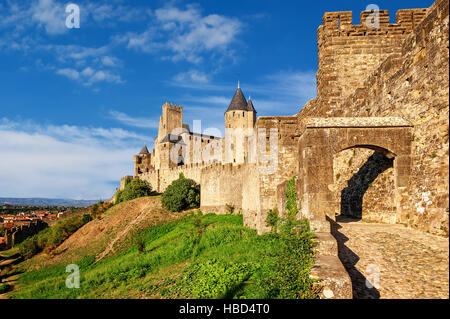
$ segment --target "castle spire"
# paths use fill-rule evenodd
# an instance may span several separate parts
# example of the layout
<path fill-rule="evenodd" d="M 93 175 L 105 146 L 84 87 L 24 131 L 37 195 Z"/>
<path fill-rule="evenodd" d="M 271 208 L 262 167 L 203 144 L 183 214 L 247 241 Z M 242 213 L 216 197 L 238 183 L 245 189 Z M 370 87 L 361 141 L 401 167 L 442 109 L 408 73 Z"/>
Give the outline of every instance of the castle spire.
<path fill-rule="evenodd" d="M 147 147 L 144 143 L 144 145 L 139 154 L 145 155 L 150 153 L 149 152 Z"/>
<path fill-rule="evenodd" d="M 254 107 L 252 102 L 251 97 L 249 97 L 247 105 L 247 111 L 252 111 L 256 113 L 256 111 Z"/>
<path fill-rule="evenodd" d="M 234 95 L 228 108 L 226 112 L 233 111 L 243 110 L 243 111 L 247 110 L 247 101 L 240 87 L 239 82 L 238 83 L 238 87 Z"/>
<path fill-rule="evenodd" d="M 238 89 L 240 89 L 240 80 L 238 80 Z"/>

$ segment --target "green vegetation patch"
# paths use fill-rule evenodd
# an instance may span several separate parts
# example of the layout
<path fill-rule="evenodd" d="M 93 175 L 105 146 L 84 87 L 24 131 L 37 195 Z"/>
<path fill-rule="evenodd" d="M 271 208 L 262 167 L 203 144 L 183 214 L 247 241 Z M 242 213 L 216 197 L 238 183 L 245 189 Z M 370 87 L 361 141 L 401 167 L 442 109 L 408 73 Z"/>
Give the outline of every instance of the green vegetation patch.
<path fill-rule="evenodd" d="M 54 225 L 43 230 L 33 236 L 28 238 L 18 245 L 19 253 L 23 258 L 28 259 L 42 251 L 49 252 L 61 244 L 66 239 L 85 224 L 91 220 L 89 213 L 84 215 L 78 215 L 69 217 L 58 221 Z"/>
<path fill-rule="evenodd" d="M 174 221 L 147 228 L 135 236 L 135 240 L 128 249 L 121 253 L 95 262 L 94 256 L 87 256 L 75 263 L 80 268 L 80 288 L 68 289 L 65 284 L 68 274 L 63 266 L 45 267 L 27 272 L 19 277 L 20 288 L 12 293 L 12 298 L 183 298 L 316 298 L 308 272 L 313 263 L 311 241 L 312 235 L 307 221 L 280 225 L 280 232 L 258 236 L 256 231 L 243 226 L 242 215 L 203 215 L 199 212 Z"/>
<path fill-rule="evenodd" d="M 199 187 L 195 181 L 184 177 L 183 173 L 180 173 L 179 178 L 171 183 L 163 194 L 162 197 L 162 205 L 172 212 L 178 212 L 188 208 L 194 208 L 199 207 L 200 203 L 200 192 Z"/>
<path fill-rule="evenodd" d="M 132 200 L 137 198 L 149 196 L 152 194 L 152 190 L 150 184 L 143 180 L 137 178 L 131 181 L 127 178 L 125 182 L 125 187 L 122 191 L 118 191 L 115 196 L 115 204 L 123 202 Z"/>

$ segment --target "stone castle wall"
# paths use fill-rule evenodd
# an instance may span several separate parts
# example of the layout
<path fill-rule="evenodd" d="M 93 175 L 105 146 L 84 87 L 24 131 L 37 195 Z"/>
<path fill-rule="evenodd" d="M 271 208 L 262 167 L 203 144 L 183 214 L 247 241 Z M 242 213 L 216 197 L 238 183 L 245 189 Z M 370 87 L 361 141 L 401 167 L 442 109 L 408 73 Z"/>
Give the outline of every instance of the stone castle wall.
<path fill-rule="evenodd" d="M 153 191 L 162 192 L 175 180 L 179 178 L 180 173 L 183 173 L 186 178 L 192 179 L 198 183 L 200 183 L 201 179 L 201 172 L 203 165 L 201 164 L 187 164 L 182 166 L 165 169 L 152 170 L 148 172 L 141 174 L 139 178 L 148 182 L 151 186 Z"/>
<path fill-rule="evenodd" d="M 381 9 L 378 14 L 379 22 L 376 29 L 373 18 L 377 15 L 368 11 L 363 11 L 360 15 L 360 25 L 352 25 L 352 12 L 329 12 L 324 14 L 322 26 L 318 28 L 318 47 L 319 67 L 317 75 L 317 88 L 321 106 L 325 111 L 324 116 L 329 114 L 328 109 L 339 108 L 339 102 L 354 92 L 356 88 L 360 87 L 365 79 L 388 57 L 393 54 L 402 54 L 402 43 L 407 34 L 424 18 L 426 9 L 412 9 L 410 10 L 400 10 L 396 16 L 396 24 L 389 24 L 389 12 Z"/>
<path fill-rule="evenodd" d="M 408 11 L 402 10 L 397 14 L 397 21 L 404 21 L 398 24 L 409 23 L 408 28 L 414 28 L 401 42 L 400 50 L 396 50 L 388 57 L 349 95 L 340 101 L 335 100 L 335 107 L 320 102 L 321 95 L 301 111 L 299 117 L 315 115 L 322 116 L 345 116 L 349 117 L 368 116 L 399 116 L 411 122 L 414 126 L 412 142 L 413 170 L 410 182 L 410 199 L 413 209 L 408 218 L 406 225 L 437 233 L 444 229 L 448 229 L 448 198 L 449 190 L 448 179 L 449 167 L 448 154 L 449 76 L 448 2 L 440 0 L 432 5 L 423 16 L 423 11 L 416 10 L 412 12 L 417 19 L 407 19 L 409 15 Z M 392 215 L 393 197 L 392 191 L 393 179 L 392 169 L 388 168 L 371 183 L 364 197 L 363 211 L 366 218 L 377 221 L 396 222 Z M 374 151 L 358 150 L 348 151 L 335 155 L 335 195 L 340 198 L 342 189 L 348 187 L 348 182 L 368 160 Z"/>
<path fill-rule="evenodd" d="M 34 235 L 48 226 L 48 224 L 40 220 L 36 220 L 23 225 L 17 225 L 10 229 L 6 229 L 4 237 L 5 239 L 5 244 L 8 249 L 15 246 L 22 242 L 29 237 Z"/>
<path fill-rule="evenodd" d="M 337 203 L 337 210 L 326 214 L 344 213 L 357 217 L 358 211 L 363 212 L 361 218 L 376 221 L 395 223 L 402 222 L 409 226 L 438 233 L 448 228 L 449 163 L 448 158 L 449 128 L 448 123 L 449 75 L 448 1 L 438 0 L 428 9 L 399 10 L 396 15 L 396 24 L 390 24 L 388 11 L 380 11 L 380 26 L 375 30 L 366 25 L 367 17 L 374 13 L 364 12 L 360 15 L 361 25 L 352 25 L 352 12 L 333 12 L 324 14 L 323 24 L 318 30 L 319 69 L 317 75 L 318 96 L 312 100 L 295 116 L 258 117 L 254 129 L 267 129 L 266 157 L 255 164 L 233 162 L 233 164 L 204 162 L 201 157 L 199 164 L 189 164 L 198 160 L 192 150 L 185 158 L 185 165 L 172 167 L 160 165 L 168 162 L 168 146 L 161 144 L 150 154 L 143 157 L 143 163 L 138 165 L 139 177 L 148 181 L 156 191 L 162 192 L 182 171 L 186 177 L 193 179 L 201 185 L 201 205 L 203 210 L 223 213 L 227 204 L 243 211 L 245 224 L 262 232 L 268 231 L 264 221 L 268 210 L 277 207 L 282 211 L 286 181 L 297 175 L 297 189 L 299 200 L 304 192 L 301 174 L 303 168 L 300 159 L 308 149 L 300 149 L 300 138 L 305 131 L 304 120 L 308 117 L 394 117 L 403 118 L 413 125 L 411 141 L 412 177 L 409 181 L 409 213 L 405 216 L 397 216 L 399 201 L 393 187 L 396 178 L 392 160 L 372 149 L 356 148 L 340 151 L 333 155 L 332 165 L 333 175 L 328 189 L 332 190 L 333 203 Z M 277 129 L 276 143 L 278 150 L 275 163 L 271 156 L 269 132 L 271 128 Z M 309 169 L 319 169 L 321 158 L 309 162 Z M 210 143 L 209 137 L 202 137 L 202 149 Z M 181 116 L 176 115 L 174 121 L 179 124 Z M 195 135 L 188 135 L 183 137 L 195 139 Z M 167 122 L 161 118 L 161 125 Z"/>

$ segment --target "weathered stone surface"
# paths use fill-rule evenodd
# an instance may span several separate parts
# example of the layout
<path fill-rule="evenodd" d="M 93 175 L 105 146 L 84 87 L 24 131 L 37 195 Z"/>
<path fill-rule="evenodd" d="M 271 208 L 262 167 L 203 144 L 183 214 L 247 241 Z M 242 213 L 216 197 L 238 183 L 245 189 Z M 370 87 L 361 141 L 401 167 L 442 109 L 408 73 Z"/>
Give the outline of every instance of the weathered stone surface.
<path fill-rule="evenodd" d="M 449 298 L 449 248 L 448 239 L 420 231 L 409 229 L 401 225 L 389 225 L 378 223 L 366 223 L 346 218 L 340 218 L 333 227 L 333 235 L 338 239 L 339 255 L 352 280 L 354 298 L 373 299 L 388 299 L 392 298 L 399 299 L 417 298 L 422 299 L 435 298 Z M 372 288 L 367 288 L 366 280 L 379 285 Z"/>
<path fill-rule="evenodd" d="M 320 297 L 324 299 L 352 299 L 352 287 L 350 278 L 338 257 L 336 256 L 331 256 L 321 255 L 315 258 L 315 264 L 311 270 L 311 277 L 319 280 L 318 285 L 322 286 L 322 291 Z"/>
<path fill-rule="evenodd" d="M 201 205 L 203 210 L 223 213 L 227 204 L 242 210 L 245 225 L 256 228 L 260 234 L 270 230 L 265 223 L 268 210 L 278 207 L 282 215 L 286 181 L 295 176 L 298 203 L 301 210 L 298 216 L 308 218 L 314 231 L 323 233 L 330 232 L 329 220 L 334 221 L 336 215 L 345 214 L 365 220 L 404 225 L 438 234 L 448 234 L 449 221 L 449 5 L 447 0 L 438 0 L 429 9 L 410 9 L 397 11 L 395 24 L 389 24 L 389 13 L 385 10 L 379 11 L 380 19 L 377 28 L 370 27 L 371 12 L 361 12 L 359 25 L 352 25 L 352 12 L 327 12 L 323 18 L 323 25 L 318 28 L 318 49 L 317 98 L 308 102 L 296 116 L 268 116 L 256 118 L 255 112 L 243 110 L 226 112 L 225 117 L 226 128 L 245 128 L 251 130 L 239 136 L 220 138 L 192 134 L 182 122 L 182 107 L 164 104 L 156 148 L 149 154 L 139 154 L 134 157 L 135 176 L 149 181 L 155 190 L 162 192 L 181 173 L 201 184 Z M 253 162 L 249 160 L 255 155 L 245 147 L 261 137 L 267 142 L 259 152 L 264 155 Z M 327 291 L 327 296 L 336 296 L 335 289 L 341 297 L 349 294 L 340 278 Z M 338 273 L 336 259 L 318 257 L 323 269 Z M 162 138 L 172 129 L 177 129 L 186 147 Z M 325 237 L 318 251 L 334 251 Z M 183 160 L 177 163 L 169 160 L 172 150 Z M 244 142 L 244 152 L 238 152 L 238 146 L 233 147 L 241 137 Z M 213 149 L 219 149 L 220 159 L 211 156 Z M 262 135 L 272 131 L 277 135 L 272 138 Z M 276 144 L 277 153 L 271 148 Z"/>

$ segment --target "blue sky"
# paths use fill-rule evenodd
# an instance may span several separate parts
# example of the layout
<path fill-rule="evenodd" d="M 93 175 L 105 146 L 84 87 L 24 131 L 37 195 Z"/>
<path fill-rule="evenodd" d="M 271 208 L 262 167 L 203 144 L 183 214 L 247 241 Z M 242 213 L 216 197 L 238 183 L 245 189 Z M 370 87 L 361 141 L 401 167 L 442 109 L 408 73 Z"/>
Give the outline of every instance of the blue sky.
<path fill-rule="evenodd" d="M 429 7 L 433 1 L 380 1 L 374 2 L 352 1 L 205 1 L 74 1 L 81 9 L 80 29 L 69 29 L 65 26 L 67 1 L 37 0 L 20 1 L 0 0 L 0 197 L 54 197 L 94 199 L 111 197 L 121 176 L 133 173 L 132 157 L 145 143 L 151 145 L 156 134 L 162 103 L 169 101 L 184 106 L 184 122 L 192 126 L 192 120 L 202 120 L 202 128 L 215 127 L 223 130 L 223 114 L 236 88 L 238 77 L 245 95 L 251 96 L 259 116 L 296 114 L 316 93 L 317 49 L 316 32 L 326 11 L 353 11 L 354 24 L 359 24 L 359 13 L 372 3 L 390 11 L 391 23 L 395 23 L 395 12 L 402 8 Z"/>

